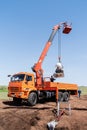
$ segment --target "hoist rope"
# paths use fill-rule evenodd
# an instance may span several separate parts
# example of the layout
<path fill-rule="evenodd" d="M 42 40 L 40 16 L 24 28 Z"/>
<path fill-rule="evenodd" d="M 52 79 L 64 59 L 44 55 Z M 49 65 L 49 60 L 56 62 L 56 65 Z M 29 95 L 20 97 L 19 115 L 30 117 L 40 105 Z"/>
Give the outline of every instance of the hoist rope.
<path fill-rule="evenodd" d="M 61 62 L 61 29 L 59 29 L 58 32 L 58 61 Z"/>

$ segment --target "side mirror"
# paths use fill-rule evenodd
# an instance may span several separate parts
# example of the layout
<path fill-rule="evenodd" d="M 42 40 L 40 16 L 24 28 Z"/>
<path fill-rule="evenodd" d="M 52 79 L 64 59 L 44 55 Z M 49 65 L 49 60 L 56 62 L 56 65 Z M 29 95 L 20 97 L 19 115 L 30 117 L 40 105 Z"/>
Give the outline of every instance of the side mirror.
<path fill-rule="evenodd" d="M 11 77 L 11 75 L 7 75 L 7 77 Z"/>

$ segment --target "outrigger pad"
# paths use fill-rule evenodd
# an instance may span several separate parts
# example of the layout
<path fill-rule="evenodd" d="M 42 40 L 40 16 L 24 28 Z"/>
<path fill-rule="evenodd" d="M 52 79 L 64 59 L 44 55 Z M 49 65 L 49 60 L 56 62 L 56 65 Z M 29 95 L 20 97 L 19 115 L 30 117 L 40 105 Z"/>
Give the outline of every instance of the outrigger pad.
<path fill-rule="evenodd" d="M 53 75 L 55 78 L 64 77 L 64 73 L 54 73 Z"/>

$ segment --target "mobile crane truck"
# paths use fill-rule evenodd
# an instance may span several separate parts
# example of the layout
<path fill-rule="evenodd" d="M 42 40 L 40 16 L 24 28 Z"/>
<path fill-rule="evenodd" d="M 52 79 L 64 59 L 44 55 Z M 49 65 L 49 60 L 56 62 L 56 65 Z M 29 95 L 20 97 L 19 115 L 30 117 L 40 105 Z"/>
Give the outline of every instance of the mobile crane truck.
<path fill-rule="evenodd" d="M 38 61 L 34 65 L 32 68 L 32 69 L 35 74 L 35 77 L 33 73 L 24 72 L 20 72 L 13 75 L 11 77 L 8 87 L 8 97 L 12 97 L 13 98 L 13 102 L 18 103 L 18 104 L 22 102 L 22 100 L 26 100 L 31 106 L 35 105 L 40 99 L 52 98 L 53 97 L 55 98 L 56 102 L 61 101 L 68 101 L 69 99 L 69 95 L 77 95 L 78 91 L 78 87 L 77 84 L 62 83 L 58 82 L 51 82 L 51 81 L 46 79 L 45 76 L 43 79 L 43 73 L 42 64 L 47 53 L 57 32 L 62 26 L 63 28 L 63 33 L 67 34 L 72 30 L 71 26 L 67 25 L 67 23 L 65 22 L 63 22 L 53 27 L 52 32 L 41 54 Z M 58 75 L 58 73 L 57 72 L 55 77 L 62 77 L 62 75 Z"/>

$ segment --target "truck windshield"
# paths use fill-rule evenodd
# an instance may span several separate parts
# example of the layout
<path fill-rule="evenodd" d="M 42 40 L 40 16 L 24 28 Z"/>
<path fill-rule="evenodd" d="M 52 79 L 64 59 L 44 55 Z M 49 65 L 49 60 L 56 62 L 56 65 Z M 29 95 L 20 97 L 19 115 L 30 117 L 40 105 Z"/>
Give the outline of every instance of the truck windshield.
<path fill-rule="evenodd" d="M 17 81 L 23 81 L 25 76 L 25 74 L 20 74 L 18 75 L 13 75 L 11 78 L 11 80 L 12 82 Z"/>

